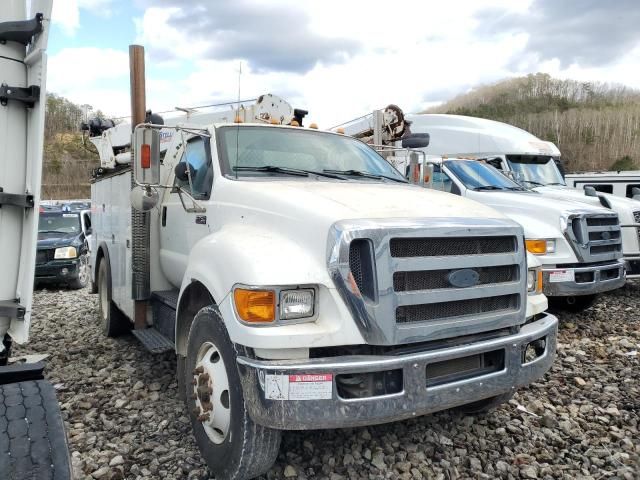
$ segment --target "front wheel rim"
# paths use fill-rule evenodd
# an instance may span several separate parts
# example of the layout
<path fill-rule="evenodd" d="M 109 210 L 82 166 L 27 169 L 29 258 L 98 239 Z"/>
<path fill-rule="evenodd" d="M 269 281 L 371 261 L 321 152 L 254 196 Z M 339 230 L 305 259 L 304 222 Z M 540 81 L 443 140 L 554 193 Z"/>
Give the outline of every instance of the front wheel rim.
<path fill-rule="evenodd" d="M 86 284 L 88 275 L 87 260 L 86 255 L 85 257 L 84 255 L 80 257 L 78 268 L 78 278 L 81 284 L 84 285 Z"/>
<path fill-rule="evenodd" d="M 191 398 L 194 402 L 193 414 L 201 424 L 209 439 L 215 444 L 222 444 L 229 433 L 230 419 L 230 400 L 229 383 L 225 364 L 218 348 L 212 342 L 204 342 L 199 349 L 193 373 Z"/>

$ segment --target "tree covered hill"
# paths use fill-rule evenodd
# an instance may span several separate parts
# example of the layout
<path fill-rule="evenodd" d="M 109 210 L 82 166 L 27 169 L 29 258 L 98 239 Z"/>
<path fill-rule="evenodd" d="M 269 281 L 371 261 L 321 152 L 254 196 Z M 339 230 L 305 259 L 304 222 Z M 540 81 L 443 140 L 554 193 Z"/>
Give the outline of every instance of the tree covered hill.
<path fill-rule="evenodd" d="M 443 104 L 429 110 L 425 113 L 445 113 L 480 117 L 505 122 L 524 129 L 545 140 L 554 142 L 560 149 L 569 171 L 636 169 L 640 168 L 640 91 L 620 85 L 555 79 L 546 74 L 538 73 L 522 77 L 507 79 L 494 84 L 478 87 Z"/>
<path fill-rule="evenodd" d="M 78 105 L 62 97 L 48 92 L 47 99 L 45 122 L 44 156 L 42 186 L 42 199 L 63 199 L 90 198 L 90 170 L 99 166 L 99 158 L 95 149 L 88 139 L 83 139 L 79 126 L 89 116 L 100 116 L 101 112 L 94 112 L 90 105 Z"/>

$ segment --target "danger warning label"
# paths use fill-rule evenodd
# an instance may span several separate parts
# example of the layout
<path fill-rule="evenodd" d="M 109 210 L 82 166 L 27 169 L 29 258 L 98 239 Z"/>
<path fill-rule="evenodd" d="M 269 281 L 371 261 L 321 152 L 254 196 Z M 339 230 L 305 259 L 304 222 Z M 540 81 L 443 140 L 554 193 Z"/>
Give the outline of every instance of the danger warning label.
<path fill-rule="evenodd" d="M 265 377 L 265 395 L 266 399 L 279 400 L 309 400 L 332 399 L 333 374 L 307 374 L 285 375 L 271 375 L 267 374 Z"/>

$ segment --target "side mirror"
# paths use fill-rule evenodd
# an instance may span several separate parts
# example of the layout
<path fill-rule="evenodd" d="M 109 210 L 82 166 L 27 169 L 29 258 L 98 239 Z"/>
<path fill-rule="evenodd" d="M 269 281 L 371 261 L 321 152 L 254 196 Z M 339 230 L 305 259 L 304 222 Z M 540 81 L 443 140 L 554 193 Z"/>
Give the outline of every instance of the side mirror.
<path fill-rule="evenodd" d="M 401 139 L 403 148 L 424 148 L 428 146 L 430 141 L 430 135 L 427 133 L 415 133 Z"/>
<path fill-rule="evenodd" d="M 633 187 L 632 190 L 632 198 L 635 200 L 640 200 L 640 188 L 637 187 Z"/>
<path fill-rule="evenodd" d="M 585 195 L 587 196 L 594 197 L 598 197 L 596 189 L 592 186 L 586 186 L 584 187 Z"/>
<path fill-rule="evenodd" d="M 179 181 L 184 182 L 188 182 L 189 176 L 188 178 L 189 172 L 186 162 L 180 162 L 178 163 L 177 163 L 174 169 L 175 176 Z"/>
<path fill-rule="evenodd" d="M 134 153 L 134 179 L 137 184 L 146 186 L 153 185 L 158 185 L 160 182 L 160 135 L 159 130 L 145 127 L 137 127 L 134 131 L 133 137 Z"/>

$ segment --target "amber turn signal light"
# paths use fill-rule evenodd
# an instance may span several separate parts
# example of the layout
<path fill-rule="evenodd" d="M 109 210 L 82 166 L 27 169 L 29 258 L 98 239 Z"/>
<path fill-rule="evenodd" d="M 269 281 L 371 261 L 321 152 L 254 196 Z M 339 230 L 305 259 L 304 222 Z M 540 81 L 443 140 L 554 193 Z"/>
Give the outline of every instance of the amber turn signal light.
<path fill-rule="evenodd" d="M 252 290 L 237 288 L 234 292 L 234 299 L 237 313 L 243 321 L 251 323 L 268 323 L 275 321 L 276 303 L 275 292 L 272 290 Z"/>
<path fill-rule="evenodd" d="M 547 251 L 547 244 L 546 240 L 526 240 L 526 247 L 529 252 L 535 254 L 545 254 Z"/>

